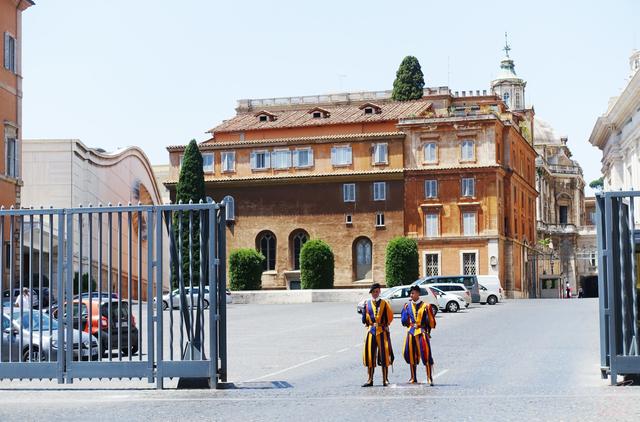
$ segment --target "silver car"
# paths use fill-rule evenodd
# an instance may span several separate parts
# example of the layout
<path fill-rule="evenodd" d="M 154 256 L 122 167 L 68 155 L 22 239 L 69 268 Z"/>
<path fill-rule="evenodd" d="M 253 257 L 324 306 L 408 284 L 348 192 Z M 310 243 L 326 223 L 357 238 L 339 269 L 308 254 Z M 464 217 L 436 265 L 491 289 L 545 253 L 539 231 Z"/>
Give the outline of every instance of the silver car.
<path fill-rule="evenodd" d="M 59 347 L 58 342 L 58 333 L 59 329 L 57 321 L 44 312 L 33 310 L 30 316 L 29 310 L 24 310 L 21 318 L 19 309 L 14 311 L 12 319 L 6 311 L 2 316 L 2 361 L 23 361 L 28 362 L 49 361 L 56 361 Z M 73 341 L 72 347 L 74 360 L 98 360 L 98 340 L 90 334 L 73 329 L 72 335 Z M 65 350 L 67 350 L 66 336 L 63 332 Z"/>
<path fill-rule="evenodd" d="M 205 286 L 204 293 L 201 297 L 199 286 L 192 287 L 186 286 L 184 290 L 186 298 L 186 303 L 190 308 L 192 305 L 192 298 L 194 306 L 197 306 L 198 301 L 202 300 L 205 309 L 209 308 L 210 303 L 209 290 L 207 286 Z M 171 308 L 180 308 L 180 289 L 174 289 L 174 290 L 162 296 L 162 309 L 165 310 Z M 154 297 L 154 303 L 156 300 Z"/>
<path fill-rule="evenodd" d="M 459 283 L 428 283 L 423 286 L 433 287 L 437 287 L 441 291 L 445 293 L 452 294 L 456 295 L 462 298 L 466 303 L 466 308 L 471 304 L 472 300 L 471 294 L 467 288 L 463 284 Z"/>
<path fill-rule="evenodd" d="M 398 314 L 402 312 L 403 307 L 409 300 L 409 291 L 411 286 L 397 286 L 385 290 L 380 294 L 380 298 L 387 300 L 390 304 L 394 314 Z M 438 303 L 434 295 L 426 287 L 420 287 L 420 299 L 424 302 L 430 305 L 435 316 L 438 311 Z M 367 299 L 364 299 L 357 304 L 357 312 L 361 314 Z"/>

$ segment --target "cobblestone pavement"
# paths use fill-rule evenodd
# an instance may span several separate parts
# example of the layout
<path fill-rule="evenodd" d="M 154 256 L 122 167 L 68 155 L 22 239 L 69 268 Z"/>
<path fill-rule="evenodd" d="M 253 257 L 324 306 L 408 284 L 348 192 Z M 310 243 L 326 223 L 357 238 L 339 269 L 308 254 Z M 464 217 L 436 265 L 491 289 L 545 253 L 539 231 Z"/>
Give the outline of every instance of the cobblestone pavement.
<path fill-rule="evenodd" d="M 361 362 L 361 346 L 364 332 L 354 305 L 327 303 L 299 305 L 231 305 L 229 312 L 229 378 L 237 387 L 229 390 L 155 391 L 144 382 L 116 381 L 83 381 L 64 387 L 47 381 L 27 382 L 0 382 L 0 420 L 71 420 L 81 418 L 95 420 L 306 420 L 360 420 L 368 414 L 396 420 L 538 420 L 542 421 L 605 420 L 640 420 L 640 387 L 612 387 L 599 377 L 598 312 L 596 299 L 577 300 L 513 300 L 493 306 L 473 305 L 470 309 L 454 314 L 439 314 L 432 341 L 436 365 L 434 369 L 436 386 L 407 386 L 409 371 L 402 358 L 402 326 L 395 320 L 391 330 L 397 360 L 390 376 L 392 387 L 380 387 L 380 373 L 376 374 L 376 387 L 360 388 L 366 374 Z"/>

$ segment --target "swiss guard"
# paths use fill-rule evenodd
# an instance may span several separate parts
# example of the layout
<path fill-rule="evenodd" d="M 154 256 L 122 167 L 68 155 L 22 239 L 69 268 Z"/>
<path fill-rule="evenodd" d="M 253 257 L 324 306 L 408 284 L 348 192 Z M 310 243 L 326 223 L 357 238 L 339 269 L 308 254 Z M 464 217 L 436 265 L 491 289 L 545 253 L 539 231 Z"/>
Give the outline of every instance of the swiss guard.
<path fill-rule="evenodd" d="M 436 327 L 435 318 L 430 305 L 420 300 L 420 289 L 417 285 L 410 288 L 410 301 L 404 305 L 401 316 L 401 322 L 403 326 L 407 327 L 406 337 L 403 351 L 405 360 L 410 366 L 411 376 L 409 383 L 418 383 L 416 372 L 417 366 L 421 361 L 426 367 L 427 381 L 433 386 L 433 380 L 432 367 L 434 363 L 430 343 L 430 331 Z"/>
<path fill-rule="evenodd" d="M 362 313 L 362 322 L 367 328 L 363 352 L 363 362 L 368 370 L 368 381 L 361 387 L 369 387 L 373 385 L 373 377 L 376 364 L 381 366 L 383 386 L 389 385 L 388 374 L 388 367 L 393 364 L 394 358 L 390 336 L 389 327 L 393 319 L 393 312 L 389 303 L 385 300 L 379 298 L 381 287 L 379 283 L 373 283 L 370 289 L 371 299 L 366 301 Z"/>

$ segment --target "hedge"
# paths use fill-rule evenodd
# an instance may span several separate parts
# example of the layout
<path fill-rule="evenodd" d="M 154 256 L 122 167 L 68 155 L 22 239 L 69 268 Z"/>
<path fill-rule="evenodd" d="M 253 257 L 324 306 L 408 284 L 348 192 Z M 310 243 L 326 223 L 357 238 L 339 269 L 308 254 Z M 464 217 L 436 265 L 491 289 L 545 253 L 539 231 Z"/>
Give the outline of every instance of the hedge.
<path fill-rule="evenodd" d="M 334 255 L 329 245 L 325 242 L 321 240 L 309 240 L 304 245 L 300 253 L 301 281 L 301 287 L 304 289 L 329 289 L 333 288 L 334 280 Z"/>
<path fill-rule="evenodd" d="M 229 273 L 230 277 L 229 284 L 231 290 L 261 290 L 261 280 L 263 269 L 263 265 L 265 258 L 262 254 L 251 248 L 245 248 L 243 249 L 238 249 L 232 252 L 229 257 Z"/>
<path fill-rule="evenodd" d="M 386 259 L 385 263 L 386 283 L 387 287 L 412 284 L 419 276 L 419 261 L 417 244 L 415 240 L 404 237 L 396 237 L 389 242 L 386 249 Z"/>

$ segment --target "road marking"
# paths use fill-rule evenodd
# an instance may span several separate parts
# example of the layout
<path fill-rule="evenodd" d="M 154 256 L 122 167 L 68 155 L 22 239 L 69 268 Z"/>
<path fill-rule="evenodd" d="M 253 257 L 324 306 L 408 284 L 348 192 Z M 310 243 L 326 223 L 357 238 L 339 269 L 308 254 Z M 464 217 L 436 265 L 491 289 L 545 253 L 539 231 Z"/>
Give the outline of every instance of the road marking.
<path fill-rule="evenodd" d="M 328 355 L 325 355 L 318 357 L 292 366 L 263 376 L 245 381 L 246 382 L 252 382 L 271 377 L 275 376 L 293 369 L 299 368 L 300 367 L 317 361 L 326 358 L 330 356 Z"/>
<path fill-rule="evenodd" d="M 349 348 L 343 348 L 345 349 L 341 349 L 337 351 L 335 352 L 337 353 L 342 353 L 349 350 Z"/>

